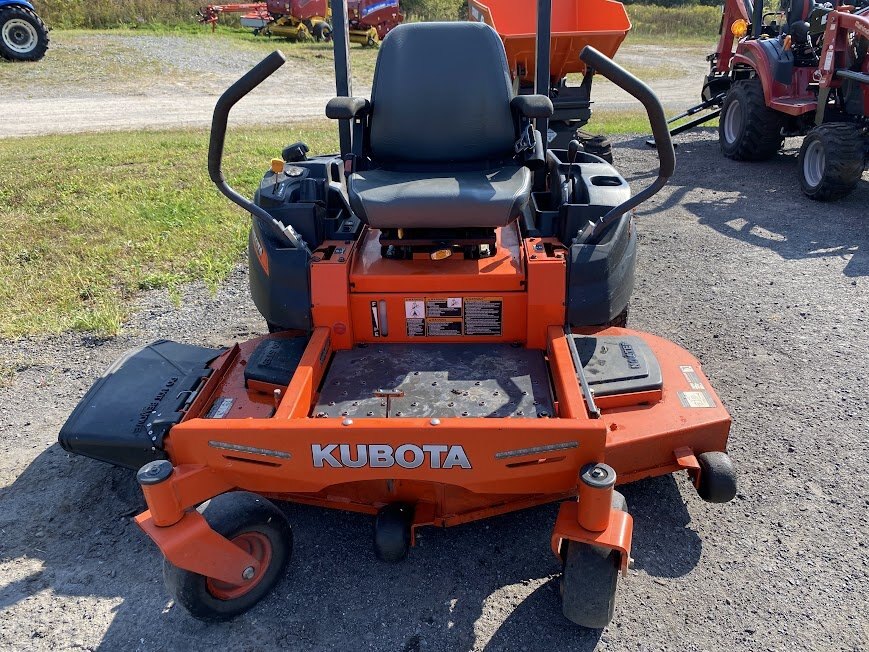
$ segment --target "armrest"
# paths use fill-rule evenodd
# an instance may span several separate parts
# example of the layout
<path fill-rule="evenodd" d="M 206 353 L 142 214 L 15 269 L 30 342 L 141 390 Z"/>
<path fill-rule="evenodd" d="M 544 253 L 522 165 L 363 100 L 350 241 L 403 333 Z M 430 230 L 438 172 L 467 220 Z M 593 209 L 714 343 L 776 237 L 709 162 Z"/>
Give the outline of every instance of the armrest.
<path fill-rule="evenodd" d="M 523 117 L 530 118 L 548 118 L 552 116 L 554 111 L 553 105 L 549 97 L 542 95 L 533 94 L 535 95 L 518 95 L 511 100 L 511 109 Z"/>
<path fill-rule="evenodd" d="M 328 101 L 326 108 L 326 116 L 330 119 L 353 119 L 368 112 L 370 108 L 370 103 L 367 99 L 355 97 L 336 97 Z"/>

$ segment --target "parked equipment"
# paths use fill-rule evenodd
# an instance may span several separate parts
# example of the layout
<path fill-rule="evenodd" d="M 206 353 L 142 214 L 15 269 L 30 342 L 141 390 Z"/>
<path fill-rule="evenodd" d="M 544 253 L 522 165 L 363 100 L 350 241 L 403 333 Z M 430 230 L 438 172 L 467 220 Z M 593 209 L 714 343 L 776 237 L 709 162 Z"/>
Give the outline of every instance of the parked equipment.
<path fill-rule="evenodd" d="M 578 55 L 585 46 L 590 45 L 612 59 L 632 26 L 623 5 L 613 0 L 552 0 L 552 32 L 549 54 L 550 77 L 547 91 L 556 111 L 549 122 L 548 144 L 555 148 L 565 149 L 571 140 L 578 139 L 586 152 L 599 156 L 612 163 L 612 148 L 608 139 L 581 131 L 591 118 L 591 90 L 593 74 Z M 535 92 L 534 82 L 536 70 L 536 36 L 532 29 L 535 17 L 535 4 L 533 0 L 468 0 L 469 19 L 491 25 L 498 33 L 504 44 L 516 94 L 531 94 Z M 568 86 L 567 75 L 572 73 L 583 74 L 583 79 L 579 86 Z"/>
<path fill-rule="evenodd" d="M 0 56 L 8 60 L 29 61 L 37 61 L 43 58 L 47 50 L 49 43 L 48 29 L 36 13 L 34 6 L 26 0 L 0 0 Z"/>
<path fill-rule="evenodd" d="M 268 0 L 264 2 L 243 4 L 209 5 L 201 8 L 198 13 L 199 22 L 210 24 L 215 30 L 221 14 L 230 13 L 241 13 L 240 22 L 242 26 L 252 29 L 255 35 L 274 36 L 303 41 L 328 41 L 331 37 L 331 11 L 327 0 Z M 398 0 L 349 0 L 349 35 L 351 41 L 366 46 L 376 46 L 389 31 L 403 20 Z"/>
<path fill-rule="evenodd" d="M 717 51 L 708 57 L 711 69 L 703 84 L 702 103 L 670 121 L 701 114 L 672 131 L 672 135 L 719 117 L 719 141 L 723 154 L 729 158 L 748 161 L 769 159 L 780 149 L 786 136 L 805 136 L 799 154 L 800 182 L 805 195 L 818 200 L 833 200 L 846 196 L 856 187 L 869 160 L 869 0 L 846 5 L 839 2 L 817 3 L 812 0 L 785 0 L 780 11 L 765 14 L 762 3 L 749 0 L 726 0 Z"/>
<path fill-rule="evenodd" d="M 632 210 L 662 188 L 676 164 L 661 105 L 648 87 L 590 46 L 581 51 L 583 62 L 642 101 L 658 138 L 659 168 L 655 181 L 635 196 L 615 168 L 571 143 L 567 149 L 549 149 L 542 138 L 554 109 L 546 94 L 514 95 L 502 42 L 489 26 L 468 22 L 407 24 L 395 28 L 379 50 L 371 100 L 352 95 L 346 1 L 332 0 L 337 97 L 328 103 L 325 114 L 339 123 L 341 154 L 308 158 L 304 143 L 289 145 L 266 173 L 252 202 L 227 185 L 221 167 L 229 110 L 284 63 L 283 54 L 274 52 L 227 90 L 215 108 L 208 159 L 210 176 L 221 192 L 252 215 L 249 250 L 251 295 L 273 334 L 219 350 L 161 340 L 124 356 L 92 387 L 60 432 L 60 443 L 68 451 L 137 470 L 148 508 L 135 520 L 165 554 L 165 582 L 176 601 L 201 620 L 226 620 L 250 608 L 281 579 L 292 552 L 291 526 L 271 498 L 375 515 L 373 541 L 378 558 L 394 562 L 406 556 L 420 526 L 452 526 L 554 501 L 562 501 L 550 542 L 561 563 L 563 613 L 582 627 L 604 627 L 612 618 L 618 575 L 629 567 L 633 520 L 614 485 L 686 469 L 703 499 L 724 503 L 736 494 L 734 471 L 725 451 L 731 419 L 692 355 L 661 337 L 610 325 L 623 322 L 633 284 L 637 237 Z M 548 87 L 550 0 L 538 0 L 538 87 Z"/>

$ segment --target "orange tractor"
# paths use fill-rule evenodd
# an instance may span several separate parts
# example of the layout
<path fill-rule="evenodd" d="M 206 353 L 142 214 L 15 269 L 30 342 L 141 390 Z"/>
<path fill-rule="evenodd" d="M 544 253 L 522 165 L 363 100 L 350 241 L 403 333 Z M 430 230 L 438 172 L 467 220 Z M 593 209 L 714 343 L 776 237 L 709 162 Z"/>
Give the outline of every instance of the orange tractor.
<path fill-rule="evenodd" d="M 660 190 L 674 170 L 675 159 L 661 105 L 649 88 L 589 45 L 580 53 L 584 63 L 643 101 L 658 139 L 660 166 L 655 182 L 635 195 L 615 168 L 571 141 L 566 149 L 549 148 L 542 136 L 553 113 L 549 85 L 550 0 L 537 2 L 536 94 L 515 94 L 502 41 L 488 25 L 470 22 L 404 24 L 391 31 L 379 50 L 371 99 L 353 96 L 348 59 L 349 23 L 345 0 L 332 0 L 337 96 L 326 105 L 327 116 L 338 121 L 341 153 L 309 158 L 304 144 L 289 145 L 271 164 L 251 202 L 227 185 L 221 167 L 229 110 L 285 62 L 280 51 L 269 56 L 226 91 L 215 108 L 208 159 L 209 175 L 220 191 L 253 216 L 249 240 L 250 291 L 272 334 L 219 350 L 161 340 L 123 356 L 89 391 L 60 432 L 60 444 L 69 451 L 136 470 L 148 507 L 135 521 L 163 552 L 166 586 L 176 601 L 200 620 L 225 620 L 252 608 L 282 578 L 293 548 L 292 526 L 275 501 L 290 501 L 372 515 L 374 551 L 389 563 L 407 557 L 418 528 L 454 526 L 555 501 L 561 503 L 551 534 L 551 551 L 563 563 L 562 613 L 581 627 L 604 627 L 613 616 L 617 582 L 630 563 L 633 520 L 615 485 L 686 470 L 702 498 L 726 502 L 737 492 L 733 466 L 725 453 L 731 419 L 693 355 L 659 336 L 623 328 L 638 248 L 633 209 Z"/>

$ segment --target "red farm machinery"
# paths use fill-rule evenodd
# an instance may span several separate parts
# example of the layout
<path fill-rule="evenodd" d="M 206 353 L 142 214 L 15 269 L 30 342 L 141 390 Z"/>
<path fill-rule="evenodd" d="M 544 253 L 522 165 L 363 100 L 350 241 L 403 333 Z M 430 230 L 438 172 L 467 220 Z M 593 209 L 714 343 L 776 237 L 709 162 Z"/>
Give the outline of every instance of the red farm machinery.
<path fill-rule="evenodd" d="M 709 56 L 710 70 L 704 81 L 700 104 L 670 120 L 692 119 L 670 131 L 674 135 L 720 116 L 718 133 L 721 150 L 726 157 L 741 161 L 761 161 L 776 155 L 787 136 L 804 136 L 798 162 L 801 189 L 810 199 L 833 200 L 846 196 L 857 186 L 869 161 L 869 0 L 862 0 L 855 5 L 815 2 L 811 0 L 784 0 L 779 11 L 765 12 L 763 3 L 752 4 L 751 0 L 726 0 L 717 50 Z"/>
<path fill-rule="evenodd" d="M 571 140 L 578 139 L 587 153 L 600 156 L 608 162 L 612 162 L 611 144 L 602 136 L 591 136 L 581 130 L 591 118 L 591 90 L 593 73 L 578 56 L 585 46 L 591 45 L 608 57 L 613 58 L 632 26 L 623 5 L 613 0 L 552 0 L 552 32 L 549 46 L 550 72 L 548 89 L 534 89 L 534 82 L 537 63 L 535 34 L 530 27 L 534 25 L 536 8 L 533 2 L 517 2 L 513 0 L 468 0 L 470 20 L 486 23 L 497 31 L 504 44 L 515 92 L 519 94 L 547 93 L 554 104 L 555 113 L 550 121 L 547 137 L 550 146 L 565 149 Z M 582 81 L 578 86 L 568 85 L 569 74 L 582 74 Z"/>
<path fill-rule="evenodd" d="M 199 10 L 199 22 L 209 24 L 215 29 L 221 14 L 241 14 L 240 21 L 242 26 L 253 30 L 254 34 L 279 37 L 302 41 L 327 41 L 331 39 L 331 10 L 327 0 L 268 0 L 263 2 L 238 4 L 206 5 Z M 348 3 L 350 41 L 366 46 L 377 46 L 382 38 L 403 20 L 398 0 L 356 0 Z"/>

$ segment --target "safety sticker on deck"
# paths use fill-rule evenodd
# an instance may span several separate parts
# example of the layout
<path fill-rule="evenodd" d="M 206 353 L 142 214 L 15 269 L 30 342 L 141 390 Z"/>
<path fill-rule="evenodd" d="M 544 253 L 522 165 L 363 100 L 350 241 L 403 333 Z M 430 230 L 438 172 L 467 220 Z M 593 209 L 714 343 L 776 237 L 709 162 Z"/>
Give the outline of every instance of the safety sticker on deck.
<path fill-rule="evenodd" d="M 691 389 L 700 391 L 705 390 L 705 387 L 692 366 L 684 365 L 679 367 L 687 381 Z"/>
<path fill-rule="evenodd" d="M 500 297 L 477 297 L 473 298 L 466 298 L 464 314 L 464 335 L 491 335 L 498 336 L 502 335 L 503 302 Z"/>
<path fill-rule="evenodd" d="M 502 334 L 503 302 L 502 297 L 448 297 L 428 298 L 421 299 L 405 299 L 405 321 L 407 337 L 445 337 L 489 335 L 498 336 Z"/>
<path fill-rule="evenodd" d="M 230 397 L 218 397 L 212 405 L 205 418 L 216 419 L 222 419 L 228 414 L 233 404 L 234 399 Z"/>
<path fill-rule="evenodd" d="M 705 391 L 690 391 L 688 392 L 678 392 L 679 399 L 683 407 L 688 408 L 714 408 L 716 405 L 710 394 Z"/>

